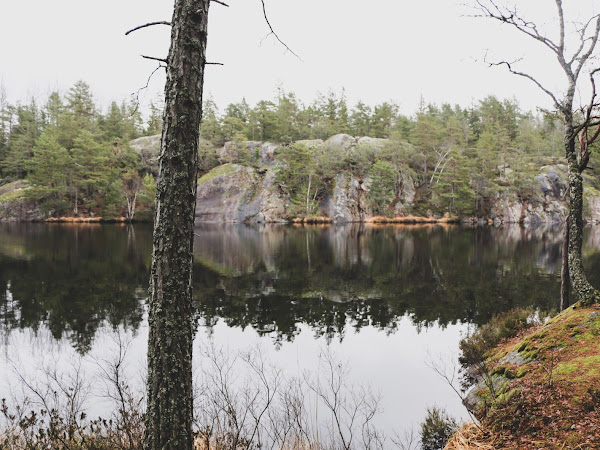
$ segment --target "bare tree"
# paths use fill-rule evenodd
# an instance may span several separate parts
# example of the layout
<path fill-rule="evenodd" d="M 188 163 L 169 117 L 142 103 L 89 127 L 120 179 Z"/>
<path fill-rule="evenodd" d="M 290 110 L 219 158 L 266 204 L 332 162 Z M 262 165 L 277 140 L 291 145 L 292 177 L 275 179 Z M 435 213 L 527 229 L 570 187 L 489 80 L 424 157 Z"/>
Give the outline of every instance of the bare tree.
<path fill-rule="evenodd" d="M 568 268 L 562 272 L 569 274 L 571 283 L 578 299 L 582 304 L 587 305 L 600 301 L 600 294 L 588 281 L 584 272 L 582 263 L 583 209 L 583 187 L 582 172 L 588 167 L 589 157 L 587 146 L 580 146 L 580 153 L 576 149 L 577 136 L 586 136 L 579 142 L 588 142 L 587 129 L 598 125 L 598 118 L 594 113 L 598 106 L 594 81 L 594 77 L 600 69 L 597 65 L 597 45 L 600 33 L 600 14 L 594 14 L 584 23 L 568 22 L 566 18 L 562 0 L 555 0 L 558 27 L 554 36 L 541 30 L 541 25 L 529 20 L 521 15 L 517 7 L 508 7 L 499 5 L 493 0 L 475 0 L 479 12 L 477 16 L 493 19 L 536 41 L 555 57 L 567 80 L 564 92 L 553 92 L 541 83 L 538 76 L 517 70 L 514 62 L 504 61 L 491 62 L 490 65 L 505 66 L 510 73 L 527 79 L 550 97 L 555 107 L 562 117 L 565 155 L 567 162 L 569 186 L 569 215 L 566 222 L 568 230 L 565 234 L 568 244 Z M 589 104 L 578 112 L 574 107 L 575 94 L 580 87 L 580 81 L 585 72 L 589 74 L 592 86 L 592 91 Z M 572 46 L 566 44 L 573 35 L 577 42 Z"/>

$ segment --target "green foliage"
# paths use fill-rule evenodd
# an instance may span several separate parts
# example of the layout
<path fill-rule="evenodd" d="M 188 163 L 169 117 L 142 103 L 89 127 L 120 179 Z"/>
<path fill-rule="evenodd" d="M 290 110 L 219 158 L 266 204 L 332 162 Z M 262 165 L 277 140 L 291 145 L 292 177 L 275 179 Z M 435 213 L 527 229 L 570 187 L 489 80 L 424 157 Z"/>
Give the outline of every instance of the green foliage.
<path fill-rule="evenodd" d="M 128 145 L 129 140 L 139 136 L 142 127 L 140 115 L 135 105 L 111 103 L 106 115 L 101 114 L 95 104 L 89 86 L 81 81 L 75 84 L 63 98 L 56 92 L 51 93 L 41 110 L 37 108 L 35 101 L 25 106 L 10 107 L 1 97 L 0 124 L 0 165 L 2 175 L 11 179 L 27 177 L 32 187 L 24 194 L 40 203 L 41 208 L 57 215 L 74 214 L 117 216 L 125 213 L 126 183 L 121 181 L 122 175 L 131 179 L 140 178 L 138 157 Z"/>
<path fill-rule="evenodd" d="M 372 210 L 375 215 L 390 215 L 389 207 L 395 196 L 396 180 L 396 172 L 391 164 L 385 161 L 378 161 L 370 168 L 369 175 L 371 179 L 369 201 L 370 201 Z"/>
<path fill-rule="evenodd" d="M 136 216 L 138 220 L 150 221 L 153 220 L 155 211 L 156 185 L 156 181 L 151 174 L 146 174 L 141 181 L 141 188 L 138 194 Z"/>
<path fill-rule="evenodd" d="M 439 170 L 435 172 L 432 178 L 433 182 L 431 189 L 435 197 L 434 202 L 441 210 L 445 210 L 451 215 L 472 214 L 474 206 L 475 194 L 470 184 L 470 173 L 467 159 L 456 150 L 456 148 L 452 148 L 446 154 L 444 160 L 440 161 Z"/>
<path fill-rule="evenodd" d="M 283 151 L 277 157 L 284 167 L 280 172 L 280 182 L 294 204 L 294 214 L 315 212 L 317 201 L 330 191 L 337 174 L 345 170 L 360 180 L 372 179 L 370 205 L 376 214 L 387 214 L 406 180 L 416 187 L 417 195 L 413 212 L 422 213 L 431 209 L 439 214 L 487 216 L 491 200 L 501 189 L 510 189 L 521 200 L 535 200 L 534 178 L 542 164 L 556 164 L 562 155 L 562 136 L 557 117 L 553 113 L 522 114 L 516 101 L 487 97 L 468 109 L 447 104 L 439 106 L 423 102 L 414 116 L 401 115 L 396 104 L 387 101 L 373 106 L 360 102 L 353 106 L 348 105 L 345 91 L 321 93 L 313 102 L 304 104 L 292 93 L 279 88 L 274 100 L 262 100 L 252 106 L 245 101 L 230 104 L 220 113 L 213 99 L 206 98 L 198 152 L 200 177 L 220 164 L 216 149 L 228 142 L 227 162 L 256 165 L 256 155 L 246 149 L 256 146 L 246 141 L 274 141 L 294 149 L 293 142 L 306 139 L 326 139 L 335 134 L 344 133 L 383 139 L 376 144 L 352 145 L 348 148 L 312 146 L 292 156 Z M 27 177 L 34 185 L 28 194 L 43 202 L 47 209 L 60 213 L 126 214 L 127 194 L 121 175 L 137 171 L 140 180 L 146 173 L 139 165 L 139 158 L 128 146 L 127 142 L 143 134 L 159 134 L 162 128 L 162 102 L 152 103 L 146 125 L 142 124 L 140 114 L 135 104 L 112 102 L 104 113 L 96 106 L 90 87 L 80 80 L 63 96 L 53 91 L 40 109 L 34 99 L 25 105 L 8 103 L 5 90 L 0 89 L 0 184 Z M 600 188 L 600 183 L 593 179 L 590 185 Z"/>
<path fill-rule="evenodd" d="M 289 197 L 292 204 L 291 214 L 307 217 L 316 213 L 318 202 L 326 190 L 327 164 L 320 164 L 321 161 L 326 162 L 321 148 L 313 148 L 300 144 L 280 147 L 275 155 L 281 164 L 277 172 L 276 180 Z"/>
<path fill-rule="evenodd" d="M 461 353 L 459 360 L 464 369 L 481 363 L 489 356 L 488 353 L 497 346 L 498 343 L 504 339 L 515 336 L 520 331 L 530 326 L 532 322 L 528 320 L 534 313 L 530 310 L 517 308 L 494 316 L 489 322 L 482 326 L 469 336 L 466 337 L 459 342 L 459 346 Z"/>
<path fill-rule="evenodd" d="M 427 414 L 425 419 L 421 424 L 421 448 L 424 450 L 442 450 L 445 446 L 447 442 L 458 427 L 456 420 L 447 414 L 445 410 L 434 406 L 427 409 Z"/>
<path fill-rule="evenodd" d="M 33 99 L 30 104 L 25 106 L 18 105 L 14 111 L 18 123 L 11 128 L 6 147 L 5 157 L 0 164 L 3 175 L 15 180 L 25 177 L 27 170 L 26 168 L 27 162 L 33 156 L 33 147 L 37 138 L 41 135 L 42 123 L 39 111 Z"/>
<path fill-rule="evenodd" d="M 219 161 L 214 147 L 211 142 L 204 139 L 199 139 L 198 146 L 198 151 L 199 163 L 198 174 L 201 176 L 211 171 L 215 167 L 219 165 Z"/>
<path fill-rule="evenodd" d="M 150 111 L 145 131 L 145 135 L 152 135 L 161 134 L 162 130 L 162 120 L 164 105 L 162 99 L 157 103 L 151 102 L 149 107 Z"/>

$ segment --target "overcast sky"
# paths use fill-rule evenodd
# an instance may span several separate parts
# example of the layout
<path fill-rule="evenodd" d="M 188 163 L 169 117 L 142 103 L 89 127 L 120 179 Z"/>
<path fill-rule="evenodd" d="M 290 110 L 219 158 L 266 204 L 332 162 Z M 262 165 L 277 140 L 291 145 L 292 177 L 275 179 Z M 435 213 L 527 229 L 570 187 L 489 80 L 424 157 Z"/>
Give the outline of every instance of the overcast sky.
<path fill-rule="evenodd" d="M 274 96 L 278 85 L 295 93 L 304 102 L 312 101 L 317 93 L 344 88 L 352 106 L 359 98 L 370 105 L 389 100 L 397 102 L 405 114 L 413 114 L 422 95 L 427 102 L 469 105 L 491 94 L 504 98 L 516 98 L 525 110 L 551 106 L 548 98 L 529 82 L 511 75 L 499 68 L 489 68 L 483 61 L 484 56 L 515 60 L 521 57 L 528 63 L 522 67 L 535 74 L 551 89 L 559 90 L 564 81 L 556 62 L 543 46 L 525 39 L 489 20 L 467 17 L 473 12 L 460 0 L 266 0 L 270 21 L 280 36 L 302 58 L 298 60 L 273 39 L 263 18 L 260 0 L 228 0 L 229 9 L 214 3 L 210 7 L 208 59 L 225 65 L 207 67 L 205 93 L 210 94 L 220 107 L 245 97 L 249 103 Z M 142 87 L 157 64 L 140 58 L 141 54 L 166 57 L 170 34 L 167 26 L 152 27 L 124 36 L 126 30 L 150 21 L 171 20 L 173 0 L 17 0 L 0 0 L 0 79 L 11 102 L 24 101 L 32 94 L 44 98 L 52 89 L 64 92 L 76 81 L 82 79 L 90 84 L 97 100 L 105 107 L 112 100 L 119 101 Z M 553 26 L 554 0 L 519 0 L 520 6 L 550 30 Z M 592 11 L 600 11 L 600 0 L 567 0 L 565 4 L 587 9 L 575 12 L 573 17 L 582 19 Z M 165 78 L 160 74 L 153 79 L 142 99 L 146 102 L 162 93 Z"/>

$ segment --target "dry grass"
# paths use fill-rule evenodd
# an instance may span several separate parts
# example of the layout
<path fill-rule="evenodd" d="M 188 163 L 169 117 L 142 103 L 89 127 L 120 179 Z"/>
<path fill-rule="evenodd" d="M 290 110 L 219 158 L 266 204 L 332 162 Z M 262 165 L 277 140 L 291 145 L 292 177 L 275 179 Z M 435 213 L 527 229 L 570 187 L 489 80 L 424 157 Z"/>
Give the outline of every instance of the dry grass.
<path fill-rule="evenodd" d="M 493 450 L 497 448 L 494 438 L 488 433 L 472 422 L 468 422 L 461 426 L 452 437 L 443 450 Z"/>
<path fill-rule="evenodd" d="M 503 341 L 496 348 L 488 360 L 490 375 L 501 374 L 509 380 L 487 409 L 480 411 L 479 416 L 483 429 L 494 434 L 496 448 L 528 450 L 574 448 L 591 449 L 600 448 L 600 431 L 597 425 L 600 421 L 600 305 L 585 308 L 578 306 L 569 308 L 545 324 L 534 327 L 517 337 Z M 526 363 L 519 365 L 503 361 L 503 356 L 516 353 L 526 359 Z M 494 447 L 460 446 L 461 436 L 456 436 L 446 449 L 494 448 Z M 489 440 L 481 439 L 481 443 L 489 444 Z M 468 432 L 461 430 L 468 437 Z"/>
<path fill-rule="evenodd" d="M 326 216 L 310 216 L 306 217 L 297 217 L 293 219 L 292 218 L 292 223 L 297 224 L 305 223 L 306 224 L 318 224 L 331 223 L 332 219 Z"/>
<path fill-rule="evenodd" d="M 107 220 L 101 217 L 67 217 L 63 216 L 57 218 L 51 217 L 44 220 L 44 222 L 55 223 L 97 223 Z M 111 218 L 110 221 L 113 222 L 125 222 L 128 220 L 123 217 L 118 217 L 116 218 Z"/>
<path fill-rule="evenodd" d="M 389 218 L 391 217 L 379 216 L 375 216 L 365 219 L 365 223 L 389 223 L 396 224 L 394 223 L 407 224 L 437 224 L 458 223 L 458 219 L 449 217 L 436 218 L 432 217 L 426 217 L 418 216 L 409 215 Z"/>

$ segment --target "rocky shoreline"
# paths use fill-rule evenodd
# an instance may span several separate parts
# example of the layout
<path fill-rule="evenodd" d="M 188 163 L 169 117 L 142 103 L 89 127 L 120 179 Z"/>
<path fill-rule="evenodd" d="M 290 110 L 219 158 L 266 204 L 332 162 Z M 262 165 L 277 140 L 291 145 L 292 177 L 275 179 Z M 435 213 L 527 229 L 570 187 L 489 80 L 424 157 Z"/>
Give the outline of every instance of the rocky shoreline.
<path fill-rule="evenodd" d="M 349 223 L 458 223 L 480 226 L 509 224 L 542 225 L 562 223 L 567 213 L 566 191 L 568 184 L 565 164 L 543 165 L 530 181 L 526 195 L 509 185 L 492 192 L 486 198 L 478 216 L 455 217 L 430 205 L 427 192 L 408 174 L 401 174 L 398 179 L 394 197 L 389 199 L 388 214 L 383 216 L 374 212 L 370 202 L 372 180 L 367 176 L 360 178 L 353 173 L 342 171 L 336 175 L 327 192 L 318 199 L 317 211 L 313 215 L 299 216 L 291 212 L 291 202 L 276 178 L 280 165 L 276 157 L 278 143 L 247 141 L 245 150 L 251 162 L 242 164 L 238 162 L 240 150 L 229 143 L 214 151 L 219 164 L 198 180 L 195 223 Z M 29 186 L 21 180 L 0 187 L 0 221 L 41 222 L 123 222 L 125 218 L 75 217 L 54 217 L 54 213 L 41 211 L 36 202 L 24 195 Z M 365 145 L 376 148 L 385 144 L 385 140 L 366 137 L 357 138 L 343 134 L 333 136 L 327 140 L 300 141 L 303 146 L 321 148 L 326 151 L 339 152 L 355 151 Z M 159 135 L 136 139 L 130 143 L 140 159 L 140 164 L 150 173 L 158 173 Z M 591 189 L 586 193 L 584 219 L 589 223 L 600 223 L 600 194 Z"/>

